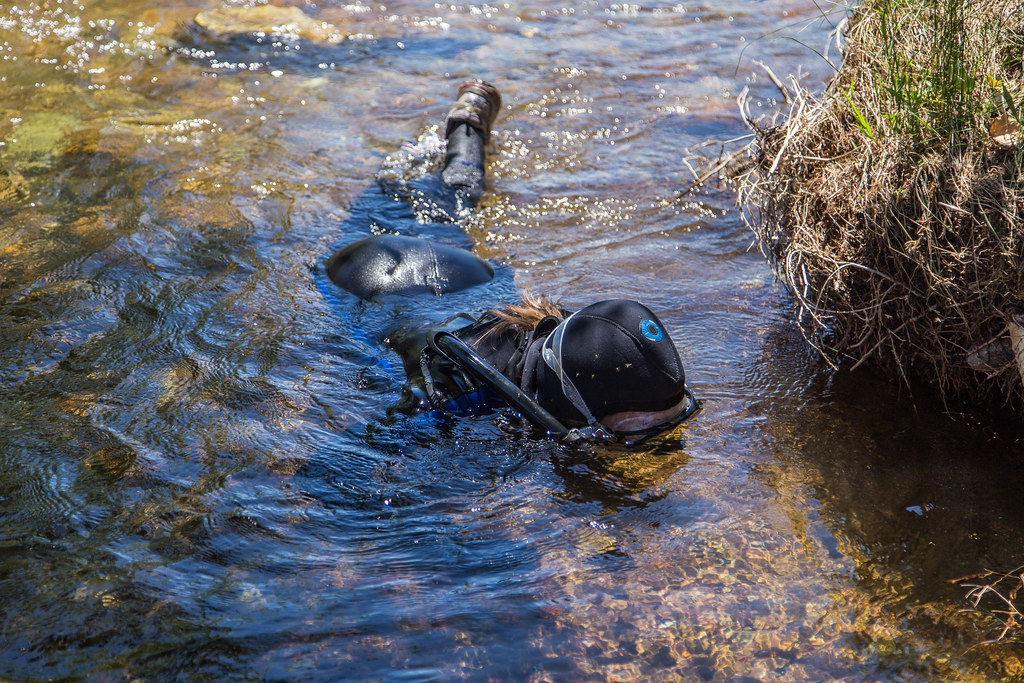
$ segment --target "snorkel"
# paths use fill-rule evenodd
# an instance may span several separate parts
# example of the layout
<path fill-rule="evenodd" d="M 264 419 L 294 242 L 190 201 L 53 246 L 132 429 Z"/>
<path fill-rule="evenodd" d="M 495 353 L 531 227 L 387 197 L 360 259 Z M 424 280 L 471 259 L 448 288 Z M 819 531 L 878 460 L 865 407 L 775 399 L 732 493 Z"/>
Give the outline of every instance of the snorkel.
<path fill-rule="evenodd" d="M 444 357 L 468 371 L 493 389 L 512 406 L 537 425 L 560 439 L 567 439 L 573 430 L 569 429 L 531 397 L 481 357 L 470 347 L 450 332 L 438 330 L 428 333 L 427 340 L 429 346 Z"/>

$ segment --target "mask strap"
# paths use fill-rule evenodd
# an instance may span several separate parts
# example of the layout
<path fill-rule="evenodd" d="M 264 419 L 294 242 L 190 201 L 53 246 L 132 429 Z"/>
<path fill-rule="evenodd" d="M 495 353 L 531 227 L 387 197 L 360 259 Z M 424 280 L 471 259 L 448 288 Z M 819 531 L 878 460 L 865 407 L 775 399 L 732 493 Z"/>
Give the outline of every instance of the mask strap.
<path fill-rule="evenodd" d="M 562 362 L 562 341 L 569 322 L 574 318 L 575 312 L 558 325 L 545 341 L 542 351 L 542 357 L 546 365 L 556 373 L 563 393 L 586 420 L 589 428 L 596 428 L 601 425 L 590 410 L 582 396 L 564 370 Z"/>

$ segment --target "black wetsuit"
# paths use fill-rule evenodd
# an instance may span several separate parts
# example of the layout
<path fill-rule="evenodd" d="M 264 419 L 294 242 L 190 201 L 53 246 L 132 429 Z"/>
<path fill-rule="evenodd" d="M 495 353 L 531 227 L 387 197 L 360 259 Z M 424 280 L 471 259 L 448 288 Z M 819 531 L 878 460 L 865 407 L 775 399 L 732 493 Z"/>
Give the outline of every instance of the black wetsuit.
<path fill-rule="evenodd" d="M 490 281 L 495 273 L 490 263 L 465 249 L 433 243 L 422 238 L 390 234 L 381 234 L 363 238 L 340 249 L 327 262 L 327 274 L 335 284 L 363 299 L 368 299 L 387 294 L 402 294 L 411 295 L 425 293 L 441 294 L 458 291 Z M 455 191 L 460 204 L 474 206 L 484 192 L 484 138 L 482 133 L 464 123 L 456 127 L 448 137 L 444 169 L 441 173 L 441 180 Z"/>
<path fill-rule="evenodd" d="M 689 416 L 698 405 L 686 389 L 682 361 L 654 312 L 634 300 L 607 300 L 585 307 L 571 317 L 546 317 L 530 331 L 498 328 L 499 319 L 489 313 L 478 319 L 462 314 L 440 326 L 396 329 L 389 335 L 388 344 L 402 357 L 407 379 L 405 395 L 398 408 L 463 415 L 487 413 L 510 402 L 552 433 L 567 434 L 566 424 L 597 426 L 603 416 L 640 411 L 655 413 L 682 406 L 690 398 Z M 491 280 L 495 272 L 489 263 L 467 250 L 410 236 L 383 234 L 366 237 L 342 248 L 330 258 L 326 267 L 331 281 L 365 300 L 385 294 L 453 293 Z M 441 179 L 463 206 L 476 204 L 484 190 L 484 132 L 462 123 L 448 132 L 446 157 Z"/>
<path fill-rule="evenodd" d="M 507 330 L 499 334 L 486 334 L 498 320 L 491 315 L 476 319 L 463 313 L 441 324 L 428 327 L 399 327 L 388 335 L 387 342 L 402 358 L 407 378 L 403 399 L 395 405 L 396 410 L 441 411 L 453 414 L 483 414 L 503 405 L 501 398 L 481 382 L 431 348 L 427 342 L 427 334 L 440 328 L 450 331 L 470 346 L 501 373 L 518 384 L 522 376 L 522 357 L 534 334 Z M 411 236 L 386 233 L 362 238 L 341 248 L 328 259 L 327 272 L 332 282 L 364 300 L 385 295 L 443 294 L 458 291 L 489 282 L 495 274 L 491 264 L 468 250 Z M 466 124 L 455 126 L 448 137 L 444 165 L 439 179 L 455 194 L 457 206 L 474 206 L 484 192 L 485 137 L 481 132 Z"/>

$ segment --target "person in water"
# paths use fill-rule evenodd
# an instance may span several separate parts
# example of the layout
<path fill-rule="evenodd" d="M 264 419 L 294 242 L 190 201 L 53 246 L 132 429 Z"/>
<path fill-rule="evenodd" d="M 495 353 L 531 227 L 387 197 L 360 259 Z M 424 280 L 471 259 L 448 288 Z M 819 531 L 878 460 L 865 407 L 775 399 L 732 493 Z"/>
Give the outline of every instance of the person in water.
<path fill-rule="evenodd" d="M 476 319 L 464 313 L 437 327 L 391 334 L 387 344 L 401 355 L 407 378 L 407 406 L 457 415 L 483 414 L 508 404 L 549 432 L 569 439 L 585 435 L 633 439 L 666 430 L 691 416 L 700 405 L 686 387 L 683 363 L 665 327 L 655 313 L 638 301 L 619 299 L 600 301 L 570 313 L 545 298 L 524 293 L 520 302 L 488 311 Z M 449 293 L 489 282 L 495 272 L 489 263 L 467 250 L 405 235 L 377 234 L 353 242 L 334 253 L 327 262 L 327 275 L 336 285 L 364 299 L 391 294 Z M 444 124 L 446 151 L 440 178 L 462 205 L 474 206 L 484 192 L 485 146 L 501 103 L 499 91 L 490 83 L 471 81 L 463 83 Z"/>

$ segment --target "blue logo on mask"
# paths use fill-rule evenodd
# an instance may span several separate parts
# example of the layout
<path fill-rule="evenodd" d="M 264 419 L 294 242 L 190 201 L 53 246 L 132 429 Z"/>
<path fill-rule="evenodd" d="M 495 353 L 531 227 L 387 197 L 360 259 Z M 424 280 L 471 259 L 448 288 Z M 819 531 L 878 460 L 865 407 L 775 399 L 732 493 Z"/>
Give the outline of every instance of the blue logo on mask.
<path fill-rule="evenodd" d="M 643 319 L 640 323 L 640 333 L 646 338 L 652 341 L 657 342 L 663 338 L 663 332 L 657 323 L 650 319 Z"/>

